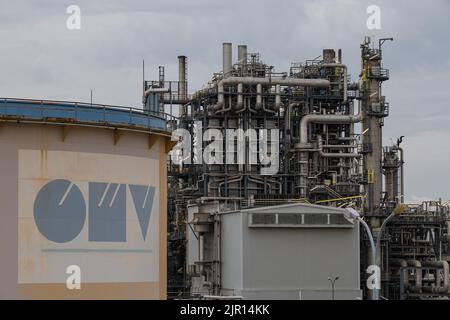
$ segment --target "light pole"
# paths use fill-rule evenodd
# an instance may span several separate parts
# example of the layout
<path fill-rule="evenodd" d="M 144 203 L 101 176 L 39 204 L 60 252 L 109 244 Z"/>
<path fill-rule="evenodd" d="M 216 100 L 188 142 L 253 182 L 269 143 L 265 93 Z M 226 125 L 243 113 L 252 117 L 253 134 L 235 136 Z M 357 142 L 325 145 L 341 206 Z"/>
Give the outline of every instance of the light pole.
<path fill-rule="evenodd" d="M 380 228 L 378 236 L 376 242 L 376 246 L 377 250 L 376 255 L 376 264 L 380 269 L 381 270 L 380 256 L 378 253 L 379 250 L 381 253 L 381 240 L 385 227 L 390 220 L 394 217 L 400 215 L 404 212 L 407 207 L 405 204 L 400 204 L 395 207 L 395 208 L 391 214 L 385 219 Z"/>
<path fill-rule="evenodd" d="M 399 204 L 393 211 L 384 221 L 381 226 L 379 232 L 375 245 L 372 233 L 370 228 L 364 220 L 360 216 L 359 212 L 352 208 L 345 208 L 351 217 L 357 219 L 365 228 L 368 235 L 371 246 L 372 256 L 372 265 L 376 265 L 378 268 L 378 270 L 381 270 L 380 263 L 380 258 L 377 249 L 380 249 L 380 245 L 383 232 L 387 224 L 394 216 L 399 215 L 404 212 L 404 211 L 407 206 L 403 204 Z M 375 300 L 379 300 L 379 291 L 376 286 L 373 290 L 373 294 L 372 299 Z M 377 279 L 377 283 L 380 283 L 380 279 Z"/>
<path fill-rule="evenodd" d="M 349 214 L 351 218 L 357 219 L 364 227 L 368 235 L 371 247 L 371 265 L 374 265 L 376 262 L 376 248 L 372 233 L 370 228 L 367 224 L 360 216 L 359 212 L 352 208 L 346 208 L 347 213 Z M 379 300 L 378 289 L 376 285 L 374 289 L 373 288 L 372 300 Z M 377 284 L 379 281 L 379 279 L 377 279 Z"/>
<path fill-rule="evenodd" d="M 332 291 L 332 300 L 336 299 L 335 298 L 334 296 L 335 294 L 335 282 L 340 278 L 338 277 L 334 277 L 334 279 L 333 279 L 329 277 L 328 279 L 331 283 Z"/>

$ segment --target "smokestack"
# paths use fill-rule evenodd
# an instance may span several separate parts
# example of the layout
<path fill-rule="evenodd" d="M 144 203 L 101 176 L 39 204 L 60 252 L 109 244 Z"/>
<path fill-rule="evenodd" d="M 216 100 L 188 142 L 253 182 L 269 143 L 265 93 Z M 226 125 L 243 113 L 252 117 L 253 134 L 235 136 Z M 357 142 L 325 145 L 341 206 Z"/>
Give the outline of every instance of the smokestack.
<path fill-rule="evenodd" d="M 232 70 L 232 43 L 223 43 L 223 71 L 224 77 L 225 77 L 229 76 Z"/>
<path fill-rule="evenodd" d="M 179 85 L 178 92 L 180 101 L 181 100 L 186 100 L 187 88 L 186 76 L 187 78 L 186 71 L 186 56 L 180 55 L 182 56 L 178 56 L 179 64 Z"/>
<path fill-rule="evenodd" d="M 323 62 L 326 63 L 334 63 L 336 55 L 335 50 L 331 49 L 324 49 L 323 52 Z"/>
<path fill-rule="evenodd" d="M 245 45 L 238 45 L 238 63 L 241 64 L 246 64 L 247 52 L 247 46 Z"/>

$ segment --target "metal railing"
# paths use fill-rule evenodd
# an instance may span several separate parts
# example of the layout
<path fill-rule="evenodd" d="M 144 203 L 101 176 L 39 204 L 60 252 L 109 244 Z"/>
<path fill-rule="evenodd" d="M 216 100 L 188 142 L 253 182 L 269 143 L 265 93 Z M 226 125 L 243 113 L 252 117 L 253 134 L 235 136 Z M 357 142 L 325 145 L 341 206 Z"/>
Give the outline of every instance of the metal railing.
<path fill-rule="evenodd" d="M 148 112 L 138 108 L 100 104 L 94 104 L 79 102 L 58 101 L 50 100 L 40 100 L 9 98 L 0 98 L 0 118 L 6 118 L 19 119 L 35 121 L 50 122 L 64 121 L 65 122 L 95 124 L 99 125 L 124 126 L 149 129 L 154 129 L 164 131 L 168 131 L 168 123 L 172 129 L 177 122 L 177 118 L 169 114 L 158 112 Z"/>

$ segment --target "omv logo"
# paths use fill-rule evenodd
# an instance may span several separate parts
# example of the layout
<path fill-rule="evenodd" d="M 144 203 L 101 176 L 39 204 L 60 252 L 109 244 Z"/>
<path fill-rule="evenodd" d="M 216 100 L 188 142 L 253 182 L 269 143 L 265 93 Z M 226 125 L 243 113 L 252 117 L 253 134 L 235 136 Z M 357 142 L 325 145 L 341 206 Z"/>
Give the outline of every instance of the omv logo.
<path fill-rule="evenodd" d="M 127 187 L 129 189 L 137 215 L 143 239 L 145 241 L 148 229 L 155 193 L 155 188 L 151 186 L 113 183 L 93 182 L 88 182 L 88 200 L 85 199 L 79 187 L 70 181 L 59 179 L 49 182 L 40 189 L 34 201 L 34 217 L 37 227 L 41 234 L 51 241 L 59 243 L 63 243 L 71 241 L 79 235 L 84 227 L 86 218 L 88 218 L 88 234 L 89 241 L 106 242 L 126 242 Z"/>

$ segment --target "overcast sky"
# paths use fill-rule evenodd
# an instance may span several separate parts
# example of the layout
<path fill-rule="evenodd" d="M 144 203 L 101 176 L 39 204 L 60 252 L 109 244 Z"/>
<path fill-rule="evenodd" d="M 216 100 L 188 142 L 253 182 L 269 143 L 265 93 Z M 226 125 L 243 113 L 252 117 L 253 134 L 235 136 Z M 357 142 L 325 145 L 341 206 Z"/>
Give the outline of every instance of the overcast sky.
<path fill-rule="evenodd" d="M 405 0 L 344 0 L 340 1 L 324 0 L 263 1 L 164 0 L 107 0 L 99 1 L 66 0 L 14 1 L 0 0 L 0 97 L 11 97 L 89 101 L 91 87 L 94 91 L 94 102 L 140 107 L 142 86 L 142 58 L 146 61 L 146 79 L 157 79 L 157 65 L 166 65 L 166 80 L 177 80 L 177 55 L 188 55 L 189 86 L 191 92 L 209 80 L 212 73 L 221 70 L 221 42 L 233 42 L 236 58 L 236 44 L 248 44 L 250 52 L 260 52 L 264 61 L 279 71 L 288 71 L 291 62 L 309 59 L 319 56 L 324 48 L 343 48 L 343 61 L 349 65 L 352 80 L 356 81 L 359 73 L 359 46 L 365 34 L 375 37 L 394 37 L 395 41 L 384 46 L 384 65 L 391 70 L 391 80 L 384 84 L 384 93 L 390 103 L 391 113 L 384 127 L 384 143 L 389 144 L 401 135 L 405 135 L 406 177 L 407 199 L 411 201 L 433 198 L 450 199 L 450 125 L 450 0 L 415 1 Z M 81 30 L 66 29 L 67 7 L 73 3 L 81 8 Z M 366 8 L 373 3 L 381 8 L 381 30 L 368 30 Z"/>

